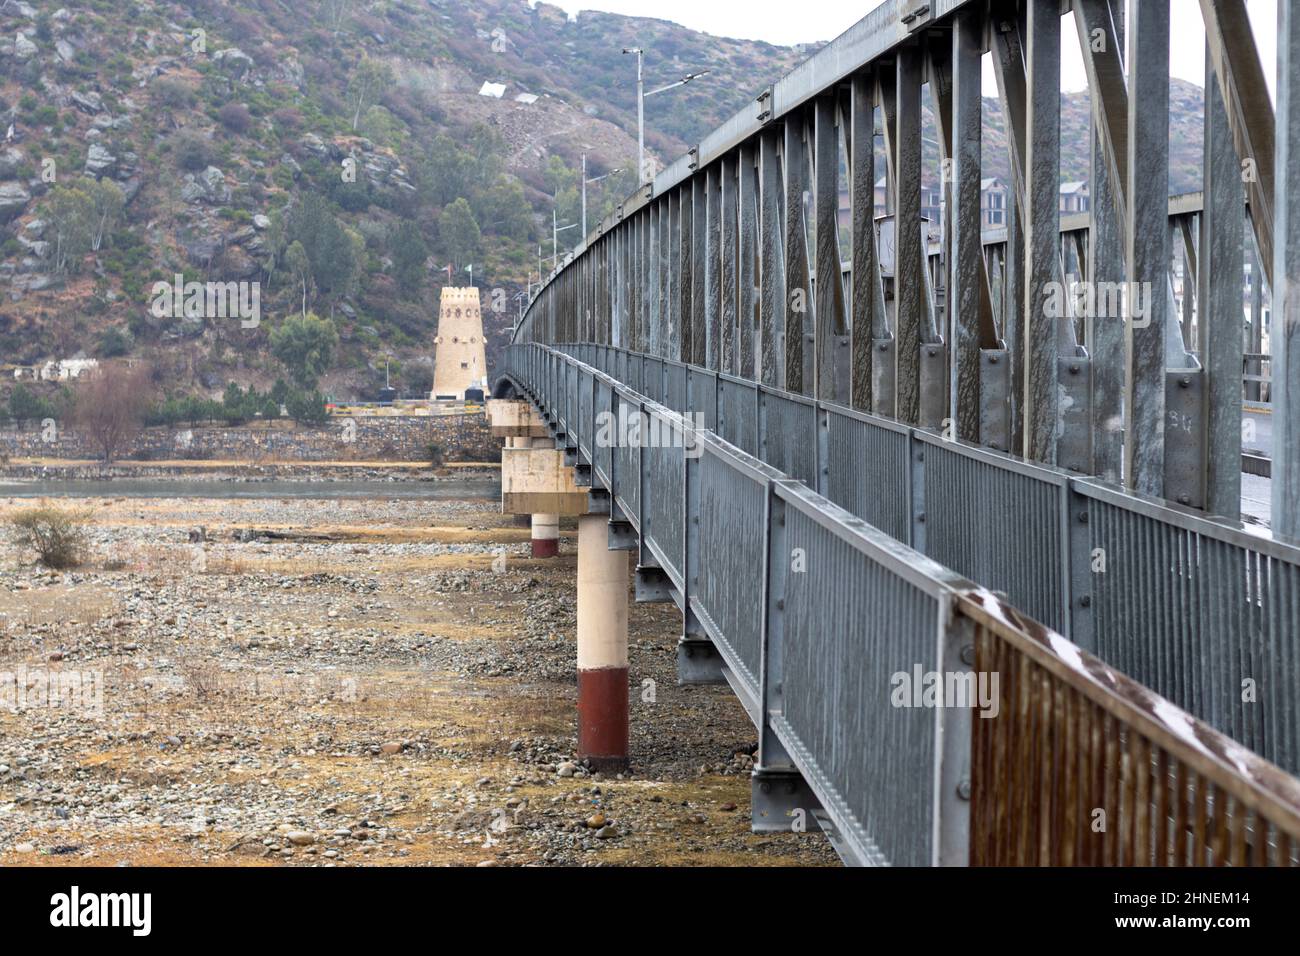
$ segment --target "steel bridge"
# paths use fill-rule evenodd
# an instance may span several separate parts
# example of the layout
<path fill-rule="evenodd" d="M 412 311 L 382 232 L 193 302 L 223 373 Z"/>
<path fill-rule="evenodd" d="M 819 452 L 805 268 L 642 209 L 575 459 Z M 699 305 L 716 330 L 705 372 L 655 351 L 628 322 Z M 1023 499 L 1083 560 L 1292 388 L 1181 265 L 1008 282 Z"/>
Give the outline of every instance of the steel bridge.
<path fill-rule="evenodd" d="M 1203 191 L 1168 200 L 1169 0 L 1076 0 L 887 0 L 627 199 L 543 285 L 516 331 L 496 393 L 531 400 L 609 527 L 610 546 L 636 550 L 636 598 L 675 602 L 683 613 L 682 678 L 705 679 L 714 660 L 759 729 L 753 825 L 782 830 L 805 809 L 849 862 L 913 864 L 1300 864 L 1300 476 L 1300 363 L 1292 363 L 1300 246 L 1300 11 L 1279 2 L 1276 109 L 1241 0 L 1201 0 L 1207 63 Z M 1271 528 L 1241 522 L 1243 399 L 1259 399 L 1263 346 L 1243 325 L 1243 255 L 1258 262 L 1275 308 L 1269 344 Z M 1075 22 L 1091 91 L 1091 133 L 1081 147 L 1091 156 L 1092 210 L 1080 218 L 1059 213 L 1061 17 Z M 1006 229 L 981 230 L 981 60 L 989 53 L 997 77 L 1012 169 Z M 899 695 L 899 674 L 973 688 L 997 676 L 997 714 Z M 936 115 L 944 209 L 933 231 L 921 218 L 923 89 Z M 1123 289 L 1120 314 L 1103 314 L 1092 300 L 1054 294 L 1077 286 Z M 622 417 L 645 425 L 633 441 L 605 427 Z M 875 215 L 875 182 L 885 173 L 887 216 Z M 851 229 L 840 229 L 840 194 L 851 196 Z M 1181 292 L 1170 281 L 1175 253 L 1181 254 Z"/>

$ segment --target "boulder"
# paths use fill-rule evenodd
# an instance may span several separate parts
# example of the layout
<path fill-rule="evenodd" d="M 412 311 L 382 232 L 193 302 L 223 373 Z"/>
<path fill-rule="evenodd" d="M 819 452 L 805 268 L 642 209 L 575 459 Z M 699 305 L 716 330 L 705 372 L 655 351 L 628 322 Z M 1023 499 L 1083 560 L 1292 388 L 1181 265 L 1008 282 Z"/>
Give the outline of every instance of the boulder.
<path fill-rule="evenodd" d="M 0 179 L 11 179 L 16 178 L 19 168 L 26 162 L 26 155 L 20 150 L 13 147 L 6 147 L 0 151 Z"/>
<path fill-rule="evenodd" d="M 24 211 L 32 195 L 19 183 L 0 183 L 0 224 L 5 224 L 11 221 Z"/>
<path fill-rule="evenodd" d="M 93 91 L 83 93 L 79 91 L 74 91 L 69 94 L 69 102 L 75 107 L 88 115 L 92 115 L 102 112 L 104 108 L 100 94 Z"/>
<path fill-rule="evenodd" d="M 89 147 L 85 169 L 86 173 L 97 178 L 109 173 L 114 169 L 117 163 L 117 158 L 106 147 L 99 143 L 94 143 Z"/>
<path fill-rule="evenodd" d="M 38 48 L 36 44 L 20 32 L 15 36 L 14 53 L 20 60 L 28 60 L 38 52 Z"/>

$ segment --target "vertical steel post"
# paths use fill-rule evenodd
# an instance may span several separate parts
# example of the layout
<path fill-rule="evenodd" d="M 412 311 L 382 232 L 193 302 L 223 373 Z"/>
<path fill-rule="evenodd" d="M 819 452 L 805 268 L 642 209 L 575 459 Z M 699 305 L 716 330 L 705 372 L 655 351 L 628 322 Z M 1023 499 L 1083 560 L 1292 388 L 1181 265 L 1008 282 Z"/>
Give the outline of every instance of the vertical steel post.
<path fill-rule="evenodd" d="M 1052 305 L 1065 312 L 1065 289 L 1059 288 L 1060 88 L 1060 4 L 1054 0 L 1028 0 L 1026 180 L 1027 214 L 1025 218 L 1026 279 L 1025 284 L 1025 455 L 1028 459 L 1054 465 L 1057 461 L 1058 417 L 1060 405 L 1058 384 L 1061 326 L 1067 316 L 1054 313 Z"/>
<path fill-rule="evenodd" d="M 983 49 L 981 17 L 974 11 L 959 13 L 952 37 L 952 154 L 949 174 L 951 203 L 949 214 L 950 275 L 947 293 L 947 337 L 951 348 L 950 415 L 958 439 L 974 443 L 979 441 L 979 410 L 981 287 L 985 283 L 981 234 L 981 147 L 982 125 L 981 63 Z"/>
<path fill-rule="evenodd" d="M 839 381 L 836 372 L 843 331 L 843 289 L 839 240 L 839 154 L 836 100 L 833 93 L 816 98 L 814 109 L 815 130 L 813 192 L 815 203 L 815 377 L 812 393 L 820 400 L 848 404 L 848 383 Z"/>
<path fill-rule="evenodd" d="M 780 217 L 782 199 L 781 173 L 777 150 L 778 134 L 772 130 L 765 130 L 760 134 L 759 153 L 759 180 L 760 198 L 759 221 L 759 331 L 760 371 L 756 378 L 767 386 L 784 387 L 784 356 L 783 331 L 785 312 L 784 258 Z"/>
<path fill-rule="evenodd" d="M 897 86 L 896 92 L 897 120 L 894 167 L 896 180 L 894 272 L 895 329 L 897 356 L 897 417 L 904 422 L 916 425 L 920 419 L 920 352 L 923 324 L 927 321 L 925 311 L 925 263 L 921 223 L 921 62 L 919 49 L 913 46 L 899 49 L 896 56 Z"/>
<path fill-rule="evenodd" d="M 809 313 L 814 307 L 810 287 L 806 224 L 804 201 L 806 164 L 805 121 L 801 114 L 786 116 L 784 128 L 784 205 L 785 301 L 782 307 L 785 318 L 785 389 L 802 394 L 813 384 L 805 379 L 805 337 L 809 329 Z"/>
<path fill-rule="evenodd" d="M 859 75 L 852 80 L 850 168 L 853 224 L 850 317 L 852 372 L 850 404 L 860 411 L 872 411 L 873 340 L 879 324 L 883 325 L 883 301 L 876 250 L 874 185 L 875 179 L 875 102 L 870 80 L 866 75 Z"/>
<path fill-rule="evenodd" d="M 1219 85 L 1207 81 L 1204 109 L 1204 160 L 1203 207 L 1200 220 L 1201 237 L 1197 266 L 1197 344 L 1206 375 L 1205 404 L 1204 498 L 1206 511 L 1236 520 L 1240 516 L 1241 488 L 1243 334 L 1242 330 L 1243 210 L 1245 199 L 1241 173 Z M 1212 61 L 1206 52 L 1206 77 L 1211 77 Z M 1184 275 L 1184 298 L 1189 295 Z"/>
<path fill-rule="evenodd" d="M 737 291 L 738 257 L 737 251 L 738 219 L 737 185 L 738 179 L 738 155 L 734 153 L 718 163 L 721 192 L 720 199 L 720 352 L 719 370 L 735 376 L 737 370 L 738 295 Z"/>
<path fill-rule="evenodd" d="M 756 165 L 755 147 L 751 144 L 742 147 L 740 151 L 738 186 L 739 214 L 739 230 L 738 253 L 740 258 L 737 276 L 738 288 L 739 355 L 738 376 L 758 380 L 758 371 L 756 350 L 757 260 L 758 172 Z"/>
<path fill-rule="evenodd" d="M 705 172 L 706 213 L 705 250 L 705 295 L 704 312 L 705 334 L 705 353 L 702 364 L 714 372 L 720 368 L 721 346 L 721 323 L 720 306 L 722 281 L 721 268 L 721 189 L 722 163 L 713 163 Z"/>
<path fill-rule="evenodd" d="M 1291 3 L 1278 3 L 1278 52 L 1275 239 L 1272 297 L 1273 317 L 1271 338 L 1273 425 L 1272 524 L 1275 535 L 1288 540 L 1300 539 L 1300 14 Z"/>
<path fill-rule="evenodd" d="M 1128 488 L 1154 496 L 1164 495 L 1167 286 L 1169 255 L 1168 198 L 1169 8 L 1168 0 L 1145 0 L 1134 5 L 1129 30 L 1128 56 L 1129 96 L 1126 256 L 1129 282 L 1126 309 L 1127 348 L 1125 478 Z"/>

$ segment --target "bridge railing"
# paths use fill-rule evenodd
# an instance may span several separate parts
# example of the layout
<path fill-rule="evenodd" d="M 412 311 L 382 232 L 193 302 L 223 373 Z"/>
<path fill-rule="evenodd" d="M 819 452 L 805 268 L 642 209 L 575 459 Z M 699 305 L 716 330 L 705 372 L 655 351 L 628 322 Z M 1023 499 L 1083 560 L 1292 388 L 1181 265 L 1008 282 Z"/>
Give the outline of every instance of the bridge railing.
<path fill-rule="evenodd" d="M 974 624 L 975 670 L 1000 676 L 1001 712 L 993 719 L 972 718 L 970 864 L 975 865 L 1074 865 L 1109 866 L 1300 865 L 1300 781 L 1198 721 L 1163 698 L 986 594 L 964 595 L 958 601 L 960 615 Z"/>
<path fill-rule="evenodd" d="M 1274 540 L 1261 531 L 1139 496 L 1056 468 L 1032 464 L 993 450 L 948 440 L 942 435 L 689 365 L 687 403 L 673 412 L 700 411 L 699 423 L 791 478 L 796 478 L 851 513 L 1009 601 L 1031 618 L 1055 630 L 1221 731 L 1293 773 L 1300 771 L 1300 549 Z M 603 371 L 635 368 L 650 394 L 662 394 L 666 370 L 678 364 L 601 345 L 576 344 L 558 348 Z"/>
<path fill-rule="evenodd" d="M 590 468 L 593 488 L 609 494 L 611 521 L 628 523 L 640 533 L 640 566 L 662 568 L 682 609 L 693 615 L 725 660 L 728 680 L 760 732 L 760 769 L 796 768 L 816 795 L 826 816 L 822 822 L 842 856 L 849 862 L 906 864 L 1145 863 L 1300 864 L 1300 782 L 1106 664 L 996 596 L 697 424 L 573 355 L 531 344 L 508 349 L 507 373 Z M 619 369 L 647 367 L 639 357 L 580 346 L 571 350 Z M 856 417 L 816 406 L 804 442 L 815 450 L 834 413 L 857 425 Z M 884 432 L 916 449 L 918 437 L 896 426 Z M 651 362 L 649 387 L 677 373 Z M 617 425 L 621 416 L 643 429 L 634 436 Z M 783 396 L 756 396 L 757 408 Z"/>

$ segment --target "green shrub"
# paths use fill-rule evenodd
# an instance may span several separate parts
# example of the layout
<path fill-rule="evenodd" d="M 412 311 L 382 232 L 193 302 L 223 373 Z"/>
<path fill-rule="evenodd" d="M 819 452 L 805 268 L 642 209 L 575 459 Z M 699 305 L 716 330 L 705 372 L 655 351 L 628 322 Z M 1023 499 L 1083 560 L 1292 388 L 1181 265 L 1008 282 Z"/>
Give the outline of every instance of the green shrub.
<path fill-rule="evenodd" d="M 65 569 L 81 564 L 85 548 L 84 524 L 89 512 L 64 509 L 43 505 L 17 512 L 9 520 L 19 547 L 35 552 L 41 563 L 52 569 Z"/>

